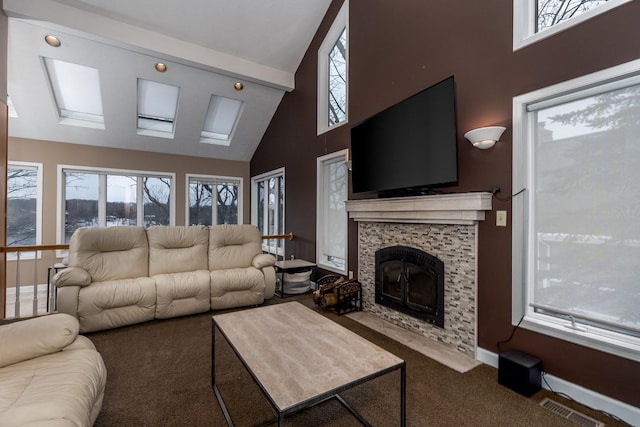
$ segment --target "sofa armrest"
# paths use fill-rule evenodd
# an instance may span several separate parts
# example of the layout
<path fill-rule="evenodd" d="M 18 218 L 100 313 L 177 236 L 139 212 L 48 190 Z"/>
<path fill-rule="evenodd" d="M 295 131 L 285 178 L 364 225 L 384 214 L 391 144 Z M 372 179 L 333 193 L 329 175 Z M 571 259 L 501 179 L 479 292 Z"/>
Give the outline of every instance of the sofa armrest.
<path fill-rule="evenodd" d="M 274 256 L 269 254 L 259 254 L 254 257 L 252 261 L 252 265 L 256 268 L 261 269 L 265 267 L 273 266 L 275 264 L 276 260 Z"/>
<path fill-rule="evenodd" d="M 85 270 L 81 268 L 77 267 L 68 267 L 56 273 L 52 279 L 52 284 L 58 288 L 66 286 L 87 286 L 92 283 L 92 279 L 89 273 Z"/>
<path fill-rule="evenodd" d="M 78 335 L 79 329 L 79 323 L 77 319 L 70 315 L 58 313 L 52 315 L 39 317 L 0 326 L 0 343 L 0 367 L 2 367 L 40 356 L 60 351 L 74 341 Z"/>

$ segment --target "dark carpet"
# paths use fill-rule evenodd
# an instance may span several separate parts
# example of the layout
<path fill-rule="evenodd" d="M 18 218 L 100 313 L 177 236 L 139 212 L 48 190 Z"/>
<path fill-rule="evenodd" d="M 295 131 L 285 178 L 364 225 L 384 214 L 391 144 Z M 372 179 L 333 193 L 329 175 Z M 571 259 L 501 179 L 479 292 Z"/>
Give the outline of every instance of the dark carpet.
<path fill-rule="evenodd" d="M 211 387 L 211 317 L 216 311 L 168 320 L 158 320 L 117 329 L 87 334 L 102 355 L 107 367 L 108 376 L 104 402 L 95 426 L 222 426 L 226 423 Z M 482 365 L 464 374 L 452 370 L 350 319 L 314 307 L 309 294 L 293 298 L 269 300 L 269 304 L 297 300 L 327 316 L 338 323 L 407 361 L 407 426 L 574 426 L 577 425 L 539 406 L 539 401 L 548 396 L 564 404 L 571 404 L 543 389 L 529 399 L 497 384 L 497 369 Z M 240 427 L 256 425 L 272 419 L 274 414 L 266 399 L 230 348 L 217 338 L 217 382 L 235 425 Z M 399 372 L 393 372 L 340 394 L 374 426 L 399 425 Z M 293 426 L 359 426 L 359 422 L 334 399 L 287 418 L 285 424 Z M 586 414 L 595 418 L 598 414 L 584 410 Z M 606 419 L 607 425 L 616 425 L 612 420 Z M 263 331 L 268 334 L 269 328 L 266 324 Z"/>

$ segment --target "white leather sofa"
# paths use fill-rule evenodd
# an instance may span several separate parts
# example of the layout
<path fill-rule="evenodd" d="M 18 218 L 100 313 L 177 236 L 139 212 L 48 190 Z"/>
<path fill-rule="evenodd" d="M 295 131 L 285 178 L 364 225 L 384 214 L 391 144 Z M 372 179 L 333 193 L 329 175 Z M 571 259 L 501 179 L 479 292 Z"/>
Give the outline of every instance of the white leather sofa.
<path fill-rule="evenodd" d="M 102 407 L 106 380 L 106 369 L 102 358 L 88 338 L 78 335 L 79 323 L 74 317 L 64 314 L 54 314 L 0 326 L 0 426 L 7 427 L 20 426 L 65 427 L 93 425 Z"/>
<path fill-rule="evenodd" d="M 273 256 L 261 253 L 262 238 L 258 229 L 251 225 L 217 225 L 210 227 L 157 226 L 148 228 L 127 226 L 84 228 L 77 229 L 71 238 L 69 252 L 69 267 L 58 272 L 51 281 L 58 289 L 58 312 L 68 313 L 79 319 L 81 333 L 118 327 L 160 318 L 168 318 L 220 309 L 261 304 L 266 299 L 273 297 L 276 280 Z"/>

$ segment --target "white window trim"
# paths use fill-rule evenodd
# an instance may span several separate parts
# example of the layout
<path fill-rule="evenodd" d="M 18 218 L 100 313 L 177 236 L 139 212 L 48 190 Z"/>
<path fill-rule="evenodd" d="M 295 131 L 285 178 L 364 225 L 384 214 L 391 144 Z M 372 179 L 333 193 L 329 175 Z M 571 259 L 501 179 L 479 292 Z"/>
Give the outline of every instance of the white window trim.
<path fill-rule="evenodd" d="M 612 9 L 633 0 L 610 0 L 606 3 L 571 18 L 539 32 L 535 34 L 535 0 L 513 0 L 513 50 L 515 51 L 577 25 L 600 14 L 605 13 Z"/>
<path fill-rule="evenodd" d="M 43 225 L 42 221 L 43 215 L 42 211 L 43 185 L 43 164 L 40 163 L 17 161 L 7 161 L 7 167 L 28 167 L 37 169 L 37 191 L 36 214 L 36 245 L 42 245 L 42 231 Z M 35 257 L 33 252 L 27 252 L 20 255 L 20 260 L 34 259 Z M 17 255 L 14 259 L 15 254 L 9 253 L 6 259 L 8 261 L 13 261 L 17 260 Z M 42 253 L 39 250 L 36 257 L 41 258 Z"/>
<path fill-rule="evenodd" d="M 175 190 L 176 174 L 172 172 L 152 171 L 93 167 L 73 165 L 65 165 L 59 164 L 57 168 L 57 204 L 56 208 L 57 214 L 56 238 L 57 242 L 64 242 L 64 220 L 65 216 L 64 209 L 65 185 L 64 174 L 65 171 L 96 173 L 97 174 L 138 175 L 159 176 L 169 176 L 172 180 L 172 184 L 169 197 L 170 203 L 170 225 L 175 226 L 176 199 Z M 99 212 L 100 216 L 105 210 L 102 204 L 107 202 L 102 196 L 103 189 L 101 188 L 101 193 L 99 197 L 99 201 L 100 207 Z M 100 186 L 106 188 L 106 179 L 100 178 Z M 143 224 L 144 218 L 138 218 L 138 223 Z M 62 256 L 60 250 L 57 255 Z M 143 214 L 140 210 L 137 215 Z M 136 191 L 142 191 L 139 187 Z"/>
<path fill-rule="evenodd" d="M 283 167 L 251 177 L 251 223 L 256 226 L 258 226 L 258 208 L 255 197 L 258 191 L 258 182 L 274 177 L 283 176 L 283 184 L 285 188 L 283 190 L 283 209 L 282 216 L 283 214 L 282 222 L 286 228 L 286 183 L 285 168 Z M 282 250 L 277 251 L 279 256 L 285 257 L 284 250 L 284 244 Z M 263 249 L 264 247 L 264 240 L 263 242 Z"/>
<path fill-rule="evenodd" d="M 328 98 L 327 96 L 329 84 L 328 67 L 328 56 L 343 30 L 346 28 L 347 45 L 349 45 L 349 1 L 345 0 L 323 42 L 318 51 L 318 72 L 317 105 L 317 135 L 320 135 L 330 130 L 348 123 L 349 85 L 348 77 L 349 75 L 349 54 L 350 50 L 347 46 L 346 71 L 347 75 L 346 88 L 346 105 L 345 118 L 342 122 L 329 126 L 328 121 Z"/>
<path fill-rule="evenodd" d="M 515 325 L 522 319 L 521 327 L 570 342 L 640 362 L 640 339 L 590 326 L 586 331 L 569 330 L 567 321 L 536 313 L 531 308 L 527 284 L 526 253 L 528 229 L 532 225 L 527 221 L 531 195 L 528 189 L 512 199 L 513 214 L 512 235 L 512 324 Z M 515 97 L 513 103 L 513 187 L 516 192 L 526 188 L 533 178 L 533 173 L 527 160 L 532 158 L 533 152 L 529 141 L 533 140 L 534 125 L 532 115 L 527 113 L 527 106 L 604 84 L 613 80 L 618 80 L 631 77 L 640 76 L 640 59 Z"/>
<path fill-rule="evenodd" d="M 322 221 L 322 209 L 321 207 L 324 202 L 325 189 L 323 185 L 324 179 L 324 173 L 323 164 L 327 161 L 342 158 L 345 163 L 349 160 L 349 150 L 345 149 L 340 151 L 325 155 L 317 158 L 317 196 L 316 207 L 317 211 L 316 216 L 316 258 L 318 266 L 323 269 L 344 275 L 348 274 L 348 234 L 345 232 L 344 241 L 344 251 L 343 258 L 345 262 L 343 269 L 339 269 L 335 265 L 323 262 L 321 255 L 322 251 L 321 245 L 324 221 Z M 345 231 L 347 228 L 348 217 L 345 214 Z"/>
<path fill-rule="evenodd" d="M 200 174 L 193 174 L 187 173 L 185 181 L 185 225 L 189 226 L 190 196 L 190 182 L 191 178 L 214 180 L 220 180 L 237 181 L 239 189 L 238 192 L 238 224 L 243 224 L 243 203 L 244 181 L 242 177 Z M 213 211 L 213 204 L 212 209 Z M 213 224 L 213 217 L 212 222 Z"/>

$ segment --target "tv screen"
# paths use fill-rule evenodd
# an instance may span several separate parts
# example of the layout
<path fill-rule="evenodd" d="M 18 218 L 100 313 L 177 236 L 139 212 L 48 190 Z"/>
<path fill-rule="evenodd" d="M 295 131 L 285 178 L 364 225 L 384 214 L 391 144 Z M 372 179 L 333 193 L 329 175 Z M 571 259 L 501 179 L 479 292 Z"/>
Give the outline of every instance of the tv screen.
<path fill-rule="evenodd" d="M 450 77 L 351 127 L 352 189 L 354 193 L 375 192 L 386 195 L 422 194 L 431 187 L 457 182 L 457 155 L 454 78 Z"/>

